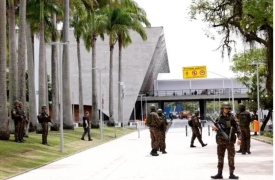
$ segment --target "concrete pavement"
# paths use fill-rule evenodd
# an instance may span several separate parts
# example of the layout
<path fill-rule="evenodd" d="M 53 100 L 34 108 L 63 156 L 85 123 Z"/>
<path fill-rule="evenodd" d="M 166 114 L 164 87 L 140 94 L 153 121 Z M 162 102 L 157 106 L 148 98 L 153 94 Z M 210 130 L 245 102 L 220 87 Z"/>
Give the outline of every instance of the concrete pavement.
<path fill-rule="evenodd" d="M 135 132 L 118 139 L 91 149 L 87 150 L 64 159 L 60 160 L 18 176 L 11 178 L 11 180 L 68 180 L 133 180 L 137 179 L 152 180 L 209 180 L 211 175 L 217 174 L 217 163 L 215 135 L 211 133 L 209 137 L 206 126 L 203 131 L 203 141 L 209 145 L 202 148 L 197 140 L 195 142 L 196 148 L 190 148 L 190 134 L 186 138 L 185 128 L 171 128 L 167 134 L 167 150 L 168 154 L 161 154 L 157 157 L 153 157 L 149 155 L 150 151 L 150 135 L 148 130 L 144 130 L 140 132 L 140 138 L 138 138 L 138 133 Z M 256 140 L 251 140 L 252 147 L 251 149 L 252 155 L 246 155 L 236 154 L 235 163 L 236 167 L 235 174 L 239 176 L 241 180 L 273 180 L 273 146 Z M 227 157 L 226 153 L 223 177 L 228 180 L 229 172 Z"/>

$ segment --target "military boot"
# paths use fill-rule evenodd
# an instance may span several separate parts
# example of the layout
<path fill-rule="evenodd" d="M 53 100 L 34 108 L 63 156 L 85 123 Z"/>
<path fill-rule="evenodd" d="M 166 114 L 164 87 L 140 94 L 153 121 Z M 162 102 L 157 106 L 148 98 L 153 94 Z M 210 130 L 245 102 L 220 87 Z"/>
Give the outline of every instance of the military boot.
<path fill-rule="evenodd" d="M 196 146 L 195 147 L 192 143 L 190 146 L 191 148 L 195 148 Z"/>
<path fill-rule="evenodd" d="M 234 175 L 233 173 L 230 173 L 229 179 L 239 179 L 239 177 Z"/>
<path fill-rule="evenodd" d="M 207 146 L 207 144 L 202 144 L 202 148 L 203 147 Z"/>
<path fill-rule="evenodd" d="M 151 155 L 154 156 L 158 156 L 160 154 L 157 153 L 157 149 L 153 149 L 153 151 Z"/>
<path fill-rule="evenodd" d="M 168 153 L 164 150 L 166 149 L 162 149 L 162 154 L 166 154 Z"/>
<path fill-rule="evenodd" d="M 235 152 L 237 153 L 242 153 L 242 149 L 241 148 L 237 151 Z"/>
<path fill-rule="evenodd" d="M 153 148 L 150 153 L 151 156 L 154 150 Z"/>
<path fill-rule="evenodd" d="M 249 154 L 251 154 L 250 147 L 249 149 L 248 147 L 246 152 Z"/>
<path fill-rule="evenodd" d="M 218 174 L 214 175 L 216 176 L 211 176 L 212 179 L 223 179 L 222 172 L 222 170 L 218 170 Z"/>

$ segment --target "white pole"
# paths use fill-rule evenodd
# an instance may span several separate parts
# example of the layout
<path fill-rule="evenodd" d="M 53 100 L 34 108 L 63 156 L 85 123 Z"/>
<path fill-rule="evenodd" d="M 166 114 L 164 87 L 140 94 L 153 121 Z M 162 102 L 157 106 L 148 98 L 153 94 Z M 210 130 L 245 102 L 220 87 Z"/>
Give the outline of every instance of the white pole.
<path fill-rule="evenodd" d="M 219 90 L 219 112 L 220 110 L 220 88 Z"/>
<path fill-rule="evenodd" d="M 234 98 L 234 93 L 233 84 L 233 80 L 231 77 L 231 87 L 232 99 L 232 103 L 233 115 L 235 113 L 235 109 Z"/>
<path fill-rule="evenodd" d="M 75 120 L 74 117 L 74 93 L 72 91 L 72 109 L 73 109 L 72 113 L 72 117 L 73 121 Z"/>
<path fill-rule="evenodd" d="M 61 45 L 62 45 L 60 42 L 59 47 L 59 73 L 60 71 L 59 78 L 59 94 L 60 100 L 59 98 L 60 110 L 59 108 L 60 115 L 59 113 L 60 117 L 60 151 L 63 152 L 64 152 L 63 147 L 63 101 L 62 103 L 63 99 L 63 95 L 62 90 L 63 90 L 62 83 L 62 67 L 61 50 Z"/>
<path fill-rule="evenodd" d="M 124 90 L 125 92 L 124 86 L 124 82 L 122 86 L 120 89 L 122 90 L 123 88 L 123 96 L 121 93 L 121 111 L 122 111 L 121 115 L 123 126 L 122 125 L 123 129 L 123 133 L 124 131 Z"/>
<path fill-rule="evenodd" d="M 259 133 L 259 137 L 260 135 L 260 105 L 259 90 L 259 74 L 258 69 L 259 63 L 256 64 L 257 68 L 257 101 L 258 115 L 258 121 Z"/>
<path fill-rule="evenodd" d="M 147 119 L 147 97 L 145 97 L 146 109 L 146 121 Z"/>
<path fill-rule="evenodd" d="M 143 123 L 143 113 L 142 100 L 142 96 L 144 95 L 141 95 L 141 119 Z"/>
<path fill-rule="evenodd" d="M 103 111 L 102 100 L 102 83 L 101 70 L 102 69 L 98 68 L 99 69 L 100 77 L 100 108 L 101 106 L 100 115 L 100 139 L 103 140 L 103 127 L 102 118 L 103 114 L 102 109 Z"/>

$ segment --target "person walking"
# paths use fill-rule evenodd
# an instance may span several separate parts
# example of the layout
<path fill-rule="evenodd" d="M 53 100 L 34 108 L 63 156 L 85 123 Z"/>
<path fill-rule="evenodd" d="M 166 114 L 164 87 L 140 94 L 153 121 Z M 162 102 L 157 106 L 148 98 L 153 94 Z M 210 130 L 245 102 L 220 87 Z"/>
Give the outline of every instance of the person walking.
<path fill-rule="evenodd" d="M 166 119 L 163 113 L 162 109 L 158 109 L 157 112 L 158 115 L 161 123 L 159 128 L 160 132 L 159 139 L 159 144 L 160 152 L 162 152 L 162 154 L 167 154 L 166 150 L 165 152 L 166 146 L 166 141 L 165 143 L 166 133 L 166 129 L 168 124 Z"/>
<path fill-rule="evenodd" d="M 194 146 L 194 142 L 197 137 L 202 146 L 203 147 L 207 146 L 207 144 L 204 144 L 202 140 L 202 130 L 201 123 L 199 121 L 199 113 L 200 113 L 199 111 L 195 111 L 195 115 L 191 117 L 192 127 L 191 125 L 192 130 L 192 134 L 190 147 L 193 148 L 197 146 Z"/>
<path fill-rule="evenodd" d="M 225 138 L 220 132 L 216 134 L 217 151 L 218 159 L 218 173 L 210 178 L 214 179 L 223 179 L 222 171 L 223 171 L 224 162 L 225 150 L 229 151 L 228 152 L 228 158 L 229 168 L 230 172 L 229 179 L 239 179 L 239 177 L 234 175 L 235 165 L 234 166 L 235 153 L 235 149 L 234 145 L 236 142 L 236 138 L 235 134 L 237 134 L 238 139 L 237 144 L 239 145 L 241 144 L 242 136 L 240 128 L 233 115 L 229 113 L 229 112 L 231 108 L 230 104 L 228 102 L 224 102 L 221 107 L 221 112 L 219 116 L 216 120 L 215 122 L 220 124 L 223 129 L 220 129 L 223 131 L 228 135 L 229 139 L 225 139 Z M 212 129 L 212 130 L 216 131 L 219 129 L 214 125 L 213 124 Z"/>
<path fill-rule="evenodd" d="M 83 127 L 84 131 L 82 135 L 81 140 L 85 140 L 84 138 L 87 133 L 88 135 L 88 141 L 92 141 L 90 133 L 89 122 L 89 113 L 90 112 L 86 111 L 84 116 L 83 117 Z"/>
<path fill-rule="evenodd" d="M 250 124 L 252 121 L 252 119 L 249 112 L 246 111 L 246 108 L 244 104 L 240 103 L 239 106 L 239 112 L 236 116 L 239 122 L 240 128 L 242 135 L 242 143 L 239 151 L 235 151 L 238 153 L 242 153 L 244 156 L 246 153 L 251 154 L 250 149 L 251 134 L 250 133 Z"/>

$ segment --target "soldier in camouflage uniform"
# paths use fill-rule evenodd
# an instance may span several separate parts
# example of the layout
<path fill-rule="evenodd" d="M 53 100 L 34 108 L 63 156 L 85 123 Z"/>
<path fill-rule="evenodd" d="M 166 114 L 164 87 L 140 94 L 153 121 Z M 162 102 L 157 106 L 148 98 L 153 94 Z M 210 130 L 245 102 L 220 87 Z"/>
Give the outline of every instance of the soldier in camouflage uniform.
<path fill-rule="evenodd" d="M 166 128 L 168 124 L 166 119 L 163 113 L 162 109 L 158 109 L 157 112 L 158 115 L 161 123 L 159 128 L 160 132 L 160 136 L 159 134 L 160 138 L 159 142 L 160 152 L 161 150 L 162 154 L 166 154 L 167 152 L 165 151 L 166 147 L 165 139 L 166 137 L 165 138 L 166 134 Z"/>
<path fill-rule="evenodd" d="M 244 104 L 240 103 L 239 106 L 239 112 L 236 116 L 239 122 L 240 127 L 242 135 L 242 143 L 239 151 L 235 151 L 238 153 L 243 153 L 241 154 L 245 155 L 247 151 L 248 154 L 251 154 L 250 149 L 250 137 L 251 139 L 250 130 L 250 124 L 252 121 L 250 114 L 250 113 L 245 110 L 246 108 Z"/>
<path fill-rule="evenodd" d="M 195 115 L 191 117 L 192 123 L 192 134 L 193 134 L 191 139 L 191 143 L 190 147 L 192 148 L 197 146 L 194 146 L 194 142 L 197 137 L 199 141 L 201 143 L 202 147 L 206 146 L 208 144 L 204 144 L 202 140 L 202 136 L 200 132 L 201 131 L 202 133 L 202 128 L 200 123 L 199 120 L 199 113 L 200 113 L 199 111 L 195 111 Z"/>
<path fill-rule="evenodd" d="M 23 141 L 22 142 L 19 136 L 20 132 L 20 128 L 22 120 L 22 118 L 19 114 L 19 101 L 16 100 L 14 103 L 14 107 L 11 111 L 12 118 L 14 121 L 15 128 L 14 132 L 15 136 L 15 142 L 22 143 Z"/>
<path fill-rule="evenodd" d="M 238 145 L 242 144 L 241 143 L 242 135 L 241 136 L 241 131 L 233 115 L 229 113 L 229 112 L 231 108 L 229 103 L 228 102 L 224 102 L 221 108 L 221 112 L 220 116 L 216 119 L 216 123 L 217 123 L 221 124 L 224 128 L 225 129 L 221 129 L 230 137 L 230 140 L 226 139 L 222 136 L 222 134 L 217 133 L 216 138 L 217 145 L 218 165 L 218 174 L 214 176 L 211 176 L 212 179 L 223 179 L 222 173 L 223 169 L 224 163 L 225 150 L 227 149 L 228 153 L 228 159 L 230 174 L 229 179 L 238 179 L 239 177 L 234 175 L 235 166 L 234 165 L 235 149 L 234 145 L 236 141 L 236 137 L 235 133 L 237 133 L 238 139 Z M 214 124 L 211 129 L 217 131 L 218 129 Z"/>
<path fill-rule="evenodd" d="M 48 142 L 47 144 L 48 128 L 48 123 L 51 122 L 50 116 L 49 116 L 47 112 L 47 108 L 44 104 L 41 109 L 42 109 L 39 115 L 39 119 L 41 120 L 42 124 L 42 144 L 49 146 Z"/>
<path fill-rule="evenodd" d="M 159 147 L 159 138 L 160 133 L 159 128 L 161 123 L 157 113 L 156 112 L 156 108 L 154 104 L 153 103 L 150 107 L 151 112 L 150 113 L 148 117 L 149 119 L 150 117 L 150 124 L 148 124 L 150 131 L 151 143 L 152 149 L 150 154 L 153 156 L 158 156 L 159 154 L 158 155 L 157 151 Z"/>
<path fill-rule="evenodd" d="M 23 108 L 23 103 L 21 102 L 19 102 L 19 113 L 21 117 L 22 115 L 23 119 L 19 128 L 20 128 L 20 135 L 19 133 L 20 138 L 23 142 L 25 141 L 23 137 L 24 137 L 25 133 L 25 126 L 27 123 L 27 119 L 26 114 Z"/>

